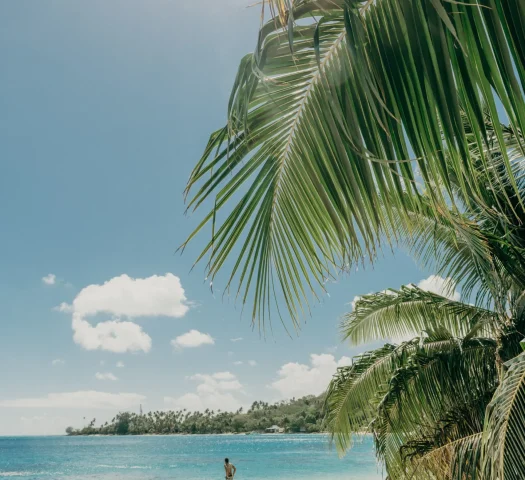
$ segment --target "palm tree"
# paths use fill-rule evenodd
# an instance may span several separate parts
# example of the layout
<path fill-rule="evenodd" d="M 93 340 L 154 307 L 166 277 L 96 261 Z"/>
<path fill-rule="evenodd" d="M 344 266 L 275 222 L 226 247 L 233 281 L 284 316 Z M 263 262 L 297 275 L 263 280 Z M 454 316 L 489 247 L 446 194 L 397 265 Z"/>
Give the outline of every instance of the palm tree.
<path fill-rule="evenodd" d="M 264 323 L 282 298 L 295 325 L 330 277 L 366 259 L 374 260 L 380 248 L 406 242 L 424 262 L 437 258 L 439 269 L 461 283 L 465 297 L 476 295 L 474 308 L 453 316 L 445 306 L 432 308 L 435 317 L 421 316 L 416 330 L 413 312 L 395 324 L 406 333 L 427 335 L 417 343 L 389 348 L 397 353 L 380 365 L 394 365 L 368 393 L 384 394 L 381 403 L 374 398 L 356 423 L 348 410 L 334 430 L 344 448 L 344 434 L 372 419 L 380 456 L 384 456 L 393 480 L 409 474 L 412 460 L 432 478 L 447 478 L 425 464 L 444 466 L 452 478 L 471 478 L 476 474 L 485 479 L 524 478 L 522 444 L 525 428 L 525 357 L 517 352 L 518 340 L 523 337 L 518 311 L 525 286 L 525 223 L 523 171 L 525 112 L 525 7 L 522 0 L 266 0 L 273 17 L 261 27 L 256 51 L 242 59 L 229 103 L 227 125 L 213 134 L 190 178 L 186 192 L 190 211 L 209 204 L 210 210 L 184 245 L 209 224 L 213 235 L 198 260 L 207 256 L 208 277 L 212 283 L 225 264 L 231 269 L 223 291 L 238 283 L 233 293 L 252 305 L 252 321 Z M 340 383 L 342 389 L 366 366 L 359 359 Z M 399 290 L 392 298 L 422 294 L 411 288 Z M 364 327 L 351 335 L 375 336 Z M 509 126 L 499 124 L 500 114 L 508 118 Z M 424 417 L 416 417 L 420 400 Z M 384 293 L 373 298 L 386 303 Z M 443 324 L 445 311 L 451 317 Z"/>
<path fill-rule="evenodd" d="M 352 366 L 340 368 L 330 385 L 326 398 L 327 426 L 342 453 L 351 446 L 352 434 L 368 429 L 373 433 L 378 455 L 385 463 L 390 478 L 472 479 L 481 478 L 489 479 L 522 478 L 525 473 L 525 456 L 519 442 L 525 432 L 523 410 L 525 403 L 525 354 L 519 355 L 519 343 L 525 330 L 524 298 L 510 293 L 504 311 L 484 309 L 411 286 L 362 297 L 355 305 L 355 310 L 345 318 L 343 329 L 346 336 L 354 343 L 388 337 L 407 336 L 416 337 L 399 345 L 389 344 L 355 358 Z M 512 425 L 513 429 L 503 433 L 505 425 Z M 490 455 L 482 455 L 483 447 Z M 498 462 L 505 457 L 504 465 Z"/>
<path fill-rule="evenodd" d="M 489 150 L 494 140 L 502 141 L 505 132 L 498 122 L 491 132 L 486 129 L 484 107 L 495 120 L 503 111 L 514 131 L 525 131 L 525 103 L 523 92 L 525 77 L 525 9 L 522 0 L 467 0 L 459 2 L 444 0 L 265 0 L 273 17 L 260 28 L 256 51 L 242 59 L 229 103 L 227 124 L 211 135 L 208 145 L 194 169 L 187 186 L 188 210 L 211 204 L 210 210 L 184 245 L 206 226 L 211 226 L 212 236 L 198 260 L 207 256 L 208 277 L 212 282 L 225 264 L 231 271 L 225 282 L 225 293 L 237 282 L 234 294 L 252 305 L 252 320 L 263 322 L 274 308 L 272 299 L 282 298 L 295 324 L 308 309 L 309 302 L 323 292 L 326 280 L 341 271 L 348 271 L 364 258 L 375 259 L 379 246 L 392 244 L 400 237 L 392 227 L 392 208 L 402 218 L 421 206 L 421 191 L 434 217 L 461 212 L 458 195 L 469 199 L 469 208 L 485 202 L 485 188 L 499 188 L 501 181 L 481 155 L 479 165 L 472 163 L 469 152 L 472 141 L 479 151 Z M 496 205 L 486 204 L 500 215 L 524 202 L 512 174 L 513 158 L 503 151 L 500 171 L 509 178 L 509 194 Z M 478 172 L 486 173 L 488 184 L 479 184 Z M 451 184 L 451 164 L 459 182 Z M 525 148 L 522 141 L 516 147 L 523 154 Z M 472 131 L 465 130 L 465 116 Z"/>
<path fill-rule="evenodd" d="M 385 462 L 390 478 L 469 479 L 501 480 L 509 478 L 525 478 L 525 455 L 521 446 L 525 433 L 525 353 L 521 353 L 520 343 L 525 335 L 525 290 L 524 269 L 525 236 L 523 230 L 524 208 L 515 204 L 513 214 L 496 215 L 482 204 L 465 210 L 460 214 L 445 215 L 437 222 L 429 208 L 412 213 L 411 234 L 404 230 L 408 224 L 399 223 L 399 229 L 409 240 L 414 254 L 436 260 L 438 270 L 463 279 L 465 298 L 473 291 L 476 297 L 475 304 L 448 298 L 446 291 L 439 294 L 425 291 L 412 285 L 363 296 L 356 302 L 354 310 L 345 317 L 342 328 L 345 338 L 356 346 L 384 338 L 409 338 L 398 346 L 389 344 L 356 358 L 351 366 L 340 369 L 330 384 L 326 400 L 327 424 L 341 453 L 351 447 L 353 433 L 369 428 L 374 435 L 377 453 Z M 504 181 L 498 189 L 485 189 L 485 204 L 497 205 L 509 192 L 509 181 Z M 501 156 L 495 147 L 485 159 L 496 172 L 501 166 Z M 521 160 L 514 163 L 512 172 L 520 190 L 524 189 Z M 503 129 L 505 150 L 511 151 L 516 133 Z M 477 165 L 479 152 L 470 144 L 472 162 Z M 492 130 L 490 118 L 486 117 L 487 130 Z M 457 182 L 457 177 L 451 174 L 451 183 Z M 487 177 L 480 173 L 479 178 L 482 183 Z M 458 196 L 467 205 L 468 199 Z"/>

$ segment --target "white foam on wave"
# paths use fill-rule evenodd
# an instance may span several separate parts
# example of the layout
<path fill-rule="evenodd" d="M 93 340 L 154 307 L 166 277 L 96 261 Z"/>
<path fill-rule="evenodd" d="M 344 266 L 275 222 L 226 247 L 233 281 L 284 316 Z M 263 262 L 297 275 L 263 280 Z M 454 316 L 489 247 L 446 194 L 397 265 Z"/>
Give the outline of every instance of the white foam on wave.
<path fill-rule="evenodd" d="M 62 475 L 62 472 L 55 472 L 51 473 L 47 472 L 40 472 L 18 471 L 12 471 L 10 472 L 0 472 L 0 477 L 15 477 L 40 476 L 61 475 Z"/>
<path fill-rule="evenodd" d="M 35 473 L 31 472 L 0 472 L 0 477 L 17 477 L 33 475 Z"/>
<path fill-rule="evenodd" d="M 153 467 L 149 466 L 145 466 L 125 465 L 114 465 L 100 464 L 96 466 L 99 468 L 105 468 L 124 469 L 150 469 Z"/>

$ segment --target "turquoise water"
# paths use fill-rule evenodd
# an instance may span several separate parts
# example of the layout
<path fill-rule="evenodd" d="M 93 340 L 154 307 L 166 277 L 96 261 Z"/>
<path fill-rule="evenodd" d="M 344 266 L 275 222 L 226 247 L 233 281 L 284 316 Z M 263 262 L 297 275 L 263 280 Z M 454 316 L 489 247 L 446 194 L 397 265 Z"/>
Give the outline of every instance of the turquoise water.
<path fill-rule="evenodd" d="M 204 436 L 143 436 L 121 437 L 0 437 L 0 478 L 9 477 L 34 480 L 39 479 L 80 480 L 92 479 L 107 480 L 147 480 L 160 479 L 211 480 L 224 478 L 223 460 L 227 455 L 239 470 L 235 480 L 260 480 L 264 479 L 283 480 L 307 479 L 326 480 L 379 480 L 383 478 L 375 460 L 371 439 L 366 439 L 360 443 L 343 459 L 339 459 L 336 452 L 329 447 L 328 437 L 321 435 L 272 435 L 234 436 Z"/>

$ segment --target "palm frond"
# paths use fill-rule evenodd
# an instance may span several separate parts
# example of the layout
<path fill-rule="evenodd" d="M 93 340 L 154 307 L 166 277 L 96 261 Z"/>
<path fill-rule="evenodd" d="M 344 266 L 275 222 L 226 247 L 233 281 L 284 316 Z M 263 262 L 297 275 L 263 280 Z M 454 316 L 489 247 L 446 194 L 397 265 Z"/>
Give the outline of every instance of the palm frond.
<path fill-rule="evenodd" d="M 410 466 L 411 470 L 406 479 L 431 480 L 462 480 L 466 479 L 473 480 L 480 478 L 480 465 L 482 445 L 482 431 L 447 443 L 438 448 L 434 448 L 420 458 L 414 460 Z"/>
<path fill-rule="evenodd" d="M 495 341 L 466 341 L 454 350 L 427 355 L 419 351 L 405 367 L 397 370 L 391 379 L 388 391 L 379 405 L 377 418 L 372 427 L 375 433 L 377 454 L 384 460 L 390 475 L 394 478 L 401 478 L 411 470 L 410 464 L 417 455 L 413 451 L 413 446 L 422 443 L 426 446 L 424 451 L 428 451 L 450 442 L 482 431 L 485 407 L 498 385 L 498 373 L 495 363 Z"/>
<path fill-rule="evenodd" d="M 469 298 L 474 290 L 480 298 L 490 293 L 494 285 L 492 274 L 495 268 L 492 249 L 487 232 L 481 230 L 479 225 L 466 214 L 461 214 L 450 211 L 446 214 L 437 217 L 427 198 L 422 196 L 421 202 L 410 211 L 406 210 L 407 215 L 398 215 L 396 211 L 389 206 L 385 205 L 391 212 L 392 223 L 391 227 L 401 239 L 401 243 L 407 247 L 410 253 L 423 267 L 435 269 L 436 274 L 446 278 L 450 277 L 459 280 L 465 298 Z"/>
<path fill-rule="evenodd" d="M 442 369 L 445 360 L 449 360 L 452 364 L 455 358 L 457 367 L 465 364 L 457 360 L 464 350 L 466 355 L 475 355 L 476 360 L 480 360 L 483 356 L 478 353 L 482 351 L 489 356 L 494 354 L 495 343 L 487 340 L 475 340 L 462 341 L 455 338 L 448 332 L 442 329 L 436 332 L 430 332 L 430 336 L 424 339 L 416 338 L 399 346 L 387 345 L 381 348 L 356 357 L 350 367 L 340 367 L 329 385 L 326 397 L 326 427 L 335 442 L 339 452 L 343 453 L 351 447 L 353 435 L 365 430 L 378 421 L 379 406 L 387 401 L 389 391 L 407 371 L 411 373 L 410 379 L 417 385 L 421 378 L 417 374 L 424 375 L 424 368 L 437 367 L 429 361 L 423 366 L 422 359 L 433 359 Z M 473 370 L 478 372 L 483 365 L 476 361 Z M 418 391 L 418 395 L 428 398 L 429 392 Z M 414 362 L 421 364 L 421 369 L 413 368 Z M 422 407 L 420 419 L 424 422 L 424 409 Z M 464 370 L 457 376 L 451 378 L 458 378 L 466 372 Z M 412 404 L 417 403 L 418 397 L 413 400 Z M 413 429 L 410 423 L 409 430 Z M 421 430 L 420 424 L 417 430 Z"/>
<path fill-rule="evenodd" d="M 517 480 L 525 477 L 525 352 L 505 364 L 508 370 L 501 384 L 495 394 L 487 409 L 487 417 L 483 439 L 483 473 L 485 479 L 498 480 Z"/>
<path fill-rule="evenodd" d="M 409 357 L 421 349 L 427 352 L 440 351 L 457 348 L 458 342 L 449 332 L 441 330 L 424 339 L 418 337 L 397 346 L 388 344 L 378 349 L 361 354 L 353 358 L 352 365 L 338 368 L 337 372 L 330 383 L 326 394 L 325 403 L 326 416 L 325 421 L 326 426 L 340 453 L 348 450 L 352 444 L 352 435 L 366 430 L 377 414 L 377 407 L 380 400 L 379 394 L 385 389 L 394 372 L 406 363 Z"/>
<path fill-rule="evenodd" d="M 397 290 L 389 289 L 383 292 L 362 296 L 356 301 L 353 311 L 345 315 L 341 327 L 344 338 L 356 345 L 382 339 L 408 338 L 420 335 L 429 330 L 436 330 L 441 327 L 446 329 L 455 337 L 489 334 L 495 331 L 497 326 L 498 316 L 495 312 L 448 298 L 442 295 L 423 290 L 415 286 L 404 286 Z"/>
<path fill-rule="evenodd" d="M 331 434 L 340 452 L 348 450 L 352 444 L 352 435 L 364 431 L 376 415 L 377 403 L 377 390 L 384 387 L 393 372 L 403 361 L 405 350 L 415 346 L 404 345 L 399 348 L 388 344 L 380 348 L 363 354 L 353 359 L 352 365 L 347 367 L 340 367 L 330 383 L 325 397 L 325 410 L 327 414 L 325 420 L 326 428 Z"/>
<path fill-rule="evenodd" d="M 372 2 L 333 0 L 272 0 L 278 7 L 273 18 L 261 28 L 257 51 L 242 60 L 231 97 L 227 126 L 213 135 L 187 186 L 190 210 L 207 203 L 211 209 L 189 240 L 209 223 L 213 236 L 199 258 L 209 254 L 208 269 L 212 278 L 226 265 L 231 271 L 227 286 L 236 281 L 243 302 L 253 302 L 252 318 L 264 321 L 269 314 L 270 301 L 279 289 L 294 321 L 307 309 L 307 302 L 322 292 L 325 278 L 367 257 L 374 258 L 382 236 L 392 232 L 390 214 L 381 210 L 381 198 L 403 215 L 419 202 L 420 192 L 425 189 L 435 216 L 447 215 L 457 187 L 470 203 L 483 204 L 485 188 L 498 188 L 502 180 L 488 176 L 491 185 L 480 185 L 478 172 L 492 169 L 481 154 L 480 166 L 469 158 L 473 143 L 481 152 L 490 144 L 483 108 L 496 120 L 500 104 L 515 131 L 525 131 L 525 105 L 522 89 L 525 74 L 524 9 L 521 0 L 467 0 L 459 3 L 442 0 L 379 0 Z M 504 149 L 501 154 L 501 167 L 508 172 L 509 188 L 503 194 L 504 207 L 522 203 L 520 190 L 512 175 L 512 160 Z M 502 146 L 505 141 L 498 121 L 491 134 Z M 462 112 L 466 115 L 474 136 L 465 131 Z M 458 185 L 451 184 L 451 170 L 455 171 Z M 524 151 L 522 142 L 515 147 Z"/>

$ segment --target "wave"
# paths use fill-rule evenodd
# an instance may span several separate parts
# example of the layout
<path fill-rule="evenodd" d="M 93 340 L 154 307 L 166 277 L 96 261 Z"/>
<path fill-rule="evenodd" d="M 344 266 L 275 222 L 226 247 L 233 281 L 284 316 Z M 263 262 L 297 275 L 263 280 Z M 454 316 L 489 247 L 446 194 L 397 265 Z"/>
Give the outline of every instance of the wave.
<path fill-rule="evenodd" d="M 100 464 L 95 467 L 101 468 L 105 468 L 124 469 L 152 469 L 152 467 L 151 466 L 147 466 L 127 465 L 114 465 Z"/>
<path fill-rule="evenodd" d="M 10 472 L 0 472 L 0 477 L 17 477 L 40 476 L 50 476 L 61 475 L 64 473 L 60 472 L 41 472 L 19 471 L 12 471 Z"/>

